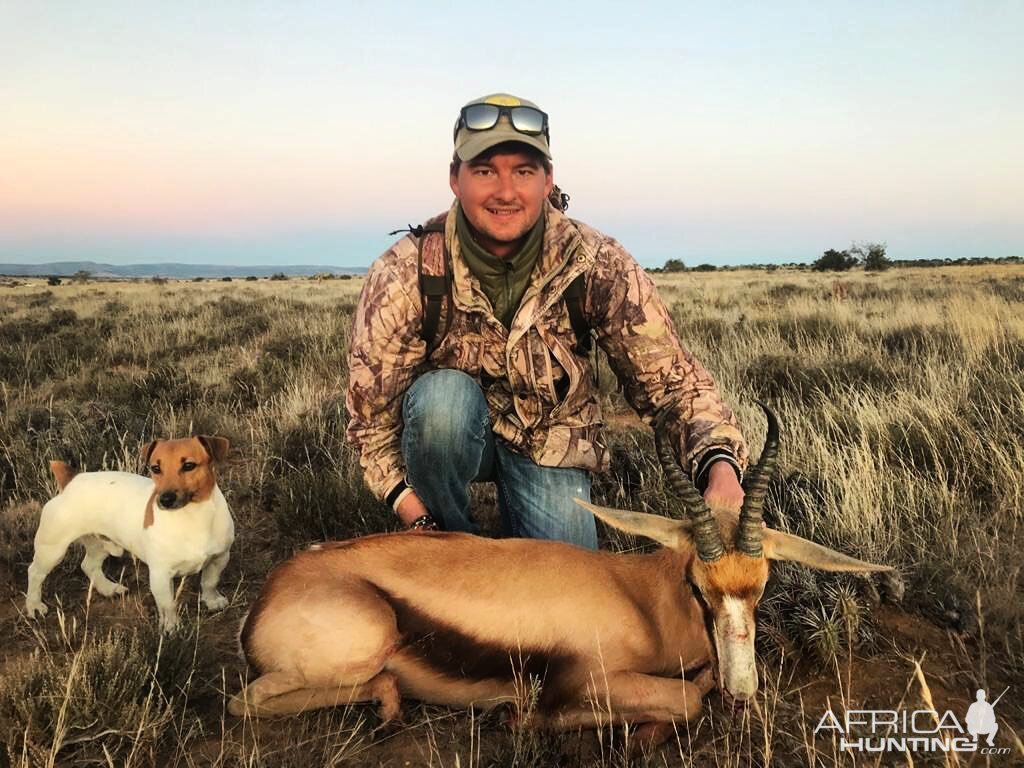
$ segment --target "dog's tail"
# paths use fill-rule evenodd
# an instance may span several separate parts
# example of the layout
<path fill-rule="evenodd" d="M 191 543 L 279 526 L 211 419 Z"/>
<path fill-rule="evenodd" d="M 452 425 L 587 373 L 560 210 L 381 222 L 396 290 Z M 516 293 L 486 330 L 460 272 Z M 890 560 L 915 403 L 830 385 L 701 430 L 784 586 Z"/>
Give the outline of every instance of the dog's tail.
<path fill-rule="evenodd" d="M 72 479 L 77 475 L 77 471 L 72 469 L 63 461 L 56 460 L 50 462 L 50 468 L 57 482 L 59 489 L 63 490 Z"/>

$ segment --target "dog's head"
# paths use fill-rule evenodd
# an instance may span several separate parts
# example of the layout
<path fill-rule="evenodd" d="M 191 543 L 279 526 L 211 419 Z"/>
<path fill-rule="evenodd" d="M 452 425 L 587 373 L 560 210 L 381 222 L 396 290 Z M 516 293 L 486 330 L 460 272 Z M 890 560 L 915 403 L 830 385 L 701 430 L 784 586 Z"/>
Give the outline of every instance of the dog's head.
<path fill-rule="evenodd" d="M 214 465 L 224 460 L 229 450 L 229 440 L 219 436 L 195 436 L 190 438 L 171 440 L 155 440 L 141 449 L 141 457 L 155 483 L 154 498 L 157 505 L 163 510 L 178 509 L 190 503 L 204 501 L 209 498 L 216 484 Z"/>

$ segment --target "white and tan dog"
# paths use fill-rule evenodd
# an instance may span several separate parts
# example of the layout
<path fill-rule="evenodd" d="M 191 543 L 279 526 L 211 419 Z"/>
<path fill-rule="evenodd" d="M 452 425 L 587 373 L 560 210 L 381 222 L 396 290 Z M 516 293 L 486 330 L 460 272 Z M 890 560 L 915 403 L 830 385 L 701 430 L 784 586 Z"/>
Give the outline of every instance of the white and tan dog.
<path fill-rule="evenodd" d="M 61 492 L 44 506 L 34 542 L 34 558 L 29 568 L 26 607 L 30 616 L 47 614 L 40 594 L 45 577 L 63 558 L 69 545 L 76 541 L 84 545 L 86 554 L 80 566 L 100 594 L 111 597 L 127 590 L 105 577 L 101 565 L 108 555 L 119 556 L 126 550 L 145 562 L 149 569 L 150 587 L 158 609 L 161 628 L 166 631 L 178 625 L 173 578 L 201 572 L 202 601 L 211 611 L 226 607 L 228 600 L 215 589 L 221 574 L 228 561 L 235 529 L 228 505 L 216 482 L 214 464 L 224 460 L 230 444 L 224 437 L 198 436 L 175 440 L 156 440 L 142 448 L 141 455 L 153 478 L 124 472 L 102 471 L 76 474 L 60 461 L 50 463 Z"/>

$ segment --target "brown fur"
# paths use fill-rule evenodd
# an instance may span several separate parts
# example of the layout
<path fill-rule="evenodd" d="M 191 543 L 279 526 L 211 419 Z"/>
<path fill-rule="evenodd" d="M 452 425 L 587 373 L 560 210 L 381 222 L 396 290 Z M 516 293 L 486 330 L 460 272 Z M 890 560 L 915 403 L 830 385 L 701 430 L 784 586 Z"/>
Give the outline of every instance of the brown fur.
<path fill-rule="evenodd" d="M 769 573 L 769 561 L 764 558 L 753 558 L 734 550 L 730 550 L 718 561 L 711 563 L 705 563 L 696 558 L 691 561 L 690 579 L 701 591 L 705 598 L 711 601 L 717 596 L 727 595 L 738 598 L 755 606 L 762 595 Z"/>
<path fill-rule="evenodd" d="M 65 462 L 56 460 L 50 462 L 50 467 L 58 486 L 61 492 L 77 474 L 77 470 L 70 468 Z"/>
<path fill-rule="evenodd" d="M 216 463 L 221 463 L 225 460 L 229 450 L 229 442 L 226 438 L 219 436 L 208 436 L 200 435 L 195 438 L 201 443 L 208 454 Z"/>
<path fill-rule="evenodd" d="M 543 686 L 534 726 L 559 729 L 622 722 L 677 722 L 698 716 L 702 698 L 713 686 L 713 663 L 732 694 L 748 698 L 757 692 L 753 614 L 768 578 L 769 561 L 728 549 L 720 560 L 708 564 L 696 558 L 686 522 L 580 503 L 611 526 L 656 540 L 664 547 L 649 555 L 629 555 L 590 551 L 551 541 L 512 539 L 494 540 L 453 533 L 379 535 L 319 546 L 298 554 L 273 570 L 242 628 L 241 640 L 246 657 L 262 674 L 228 703 L 232 715 L 288 714 L 341 701 L 383 700 L 376 689 L 390 690 L 383 681 L 391 674 L 403 696 L 454 706 L 492 706 L 501 702 L 521 703 L 530 679 L 541 678 Z M 788 535 L 765 530 L 765 551 L 817 567 L 858 571 L 883 569 Z M 736 513 L 716 509 L 724 537 L 732 541 Z M 704 670 L 695 681 L 678 679 L 681 673 Z M 652 738 L 666 729 L 651 728 Z"/>
<path fill-rule="evenodd" d="M 221 437 L 198 436 L 172 440 L 156 440 L 144 447 L 141 455 L 154 480 L 154 498 L 171 490 L 179 497 L 189 501 L 202 502 L 209 498 L 216 484 L 214 469 L 215 456 L 226 456 L 229 441 Z M 147 508 L 147 521 L 151 524 L 152 502 Z M 193 470 L 185 471 L 184 467 L 186 463 L 196 464 Z M 160 472 L 154 472 L 152 467 L 157 467 Z"/>
<path fill-rule="evenodd" d="M 299 553 L 273 571 L 243 626 L 240 638 L 247 660 L 263 674 L 230 703 L 232 713 L 275 714 L 302 703 L 310 707 L 337 699 L 339 689 L 367 701 L 367 684 L 383 673 L 395 674 L 403 696 L 454 706 L 487 705 L 521 700 L 532 678 L 544 681 L 536 713 L 545 727 L 553 727 L 566 712 L 591 711 L 588 696 L 602 694 L 635 705 L 642 692 L 671 697 L 654 708 L 687 717 L 700 709 L 696 693 L 685 710 L 678 696 L 679 679 L 664 688 L 659 680 L 708 663 L 712 656 L 698 605 L 684 583 L 687 557 L 667 550 L 648 555 L 625 556 L 586 551 L 555 542 L 487 539 L 451 533 L 427 535 L 378 535 Z M 495 566 L 503 568 L 504 578 L 495 579 Z M 556 578 L 562 588 L 549 588 Z"/>
<path fill-rule="evenodd" d="M 398 629 L 403 639 L 403 645 L 409 652 L 442 675 L 476 679 L 505 679 L 515 672 L 541 677 L 545 675 L 550 665 L 564 660 L 564 654 L 536 648 L 513 648 L 508 645 L 480 640 L 460 630 L 450 623 L 432 617 L 411 602 L 384 594 L 384 598 L 395 612 Z"/>
<path fill-rule="evenodd" d="M 146 529 L 153 525 L 155 519 L 154 514 L 154 505 L 157 494 L 155 488 L 153 492 L 150 496 L 145 509 L 143 524 L 143 528 Z"/>

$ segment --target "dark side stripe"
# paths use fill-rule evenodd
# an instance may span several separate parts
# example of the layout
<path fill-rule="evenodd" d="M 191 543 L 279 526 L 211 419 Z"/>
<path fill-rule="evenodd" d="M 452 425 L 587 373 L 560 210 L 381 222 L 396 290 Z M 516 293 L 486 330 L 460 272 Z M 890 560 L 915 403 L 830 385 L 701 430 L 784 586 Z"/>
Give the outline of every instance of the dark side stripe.
<path fill-rule="evenodd" d="M 567 703 L 571 696 L 571 682 L 566 676 L 572 667 L 573 658 L 569 653 L 555 649 L 529 648 L 483 641 L 450 624 L 431 616 L 409 602 L 382 592 L 396 614 L 398 628 L 403 638 L 403 649 L 412 653 L 433 670 L 449 678 L 467 680 L 496 680 L 505 681 L 538 679 L 542 685 L 539 707 L 545 711 L 552 711 Z"/>

